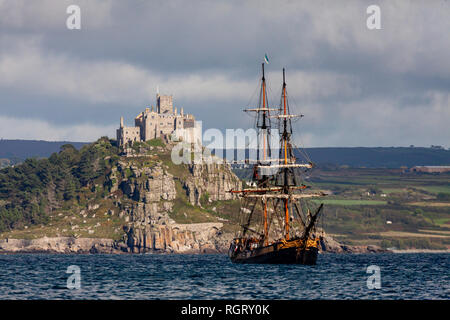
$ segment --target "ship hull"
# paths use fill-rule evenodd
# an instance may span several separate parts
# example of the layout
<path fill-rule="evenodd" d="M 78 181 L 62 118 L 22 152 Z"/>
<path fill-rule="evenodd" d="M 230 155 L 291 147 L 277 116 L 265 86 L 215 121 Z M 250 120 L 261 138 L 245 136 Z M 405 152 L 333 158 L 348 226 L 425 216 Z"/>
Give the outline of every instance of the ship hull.
<path fill-rule="evenodd" d="M 252 264 L 296 264 L 315 265 L 317 260 L 318 250 L 316 247 L 308 247 L 308 248 L 293 246 L 295 247 L 285 247 L 276 244 L 251 250 L 247 250 L 236 252 L 230 248 L 229 257 L 233 263 Z"/>

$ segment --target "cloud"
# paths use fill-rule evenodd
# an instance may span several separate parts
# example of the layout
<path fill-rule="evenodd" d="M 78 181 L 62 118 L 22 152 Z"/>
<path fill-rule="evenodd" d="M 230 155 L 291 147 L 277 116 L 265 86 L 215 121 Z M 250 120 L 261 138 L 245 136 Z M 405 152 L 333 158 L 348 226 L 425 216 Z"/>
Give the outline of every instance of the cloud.
<path fill-rule="evenodd" d="M 294 111 L 305 114 L 305 118 L 295 125 L 302 131 L 307 145 L 448 145 L 448 126 L 443 119 L 448 119 L 450 78 L 450 38 L 443 36 L 443 30 L 449 30 L 448 2 L 405 1 L 380 1 L 382 30 L 371 31 L 366 28 L 366 7 L 372 3 L 359 1 L 339 2 L 280 1 L 276 4 L 271 1 L 238 1 L 216 2 L 197 0 L 186 6 L 182 1 L 77 1 L 81 8 L 82 31 L 69 31 L 65 26 L 66 8 L 72 1 L 0 1 L 0 89 L 3 99 L 0 103 L 0 117 L 41 121 L 53 128 L 73 127 L 96 122 L 105 129 L 114 126 L 122 114 L 129 121 L 144 107 L 154 103 L 157 85 L 161 92 L 174 95 L 175 104 L 203 120 L 204 128 L 215 127 L 221 129 L 251 126 L 253 120 L 239 115 L 244 106 L 257 103 L 260 64 L 264 53 L 269 53 L 270 63 L 266 68 L 271 104 L 278 104 L 281 85 L 281 69 L 286 66 L 290 103 Z"/>
<path fill-rule="evenodd" d="M 109 125 L 105 126 L 92 123 L 87 123 L 68 126 L 57 126 L 41 120 L 22 118 L 20 119 L 0 116 L 0 137 L 3 139 L 25 139 L 36 140 L 59 141 L 65 141 L 88 142 L 94 141 L 103 136 L 115 137 L 116 125 Z"/>
<path fill-rule="evenodd" d="M 309 122 L 307 118 L 302 119 L 303 123 L 298 125 L 299 130 L 297 134 L 297 142 L 301 137 L 306 146 L 342 146 L 342 141 L 346 141 L 345 146 L 405 146 L 412 145 L 428 147 L 432 144 L 447 146 L 450 135 L 450 128 L 447 123 L 450 118 L 450 93 L 431 91 L 426 93 L 426 100 L 422 103 L 415 104 L 406 108 L 399 106 L 398 100 L 387 97 L 381 97 L 377 99 L 368 99 L 347 103 L 341 103 L 337 105 L 335 111 L 332 115 L 324 116 L 321 121 L 314 120 Z"/>
<path fill-rule="evenodd" d="M 192 74 L 174 74 L 166 75 L 125 62 L 117 61 L 84 61 L 62 54 L 57 54 L 45 52 L 39 39 L 33 38 L 15 44 L 16 49 L 0 55 L 0 72 L 3 76 L 0 80 L 0 86 L 25 89 L 26 91 L 71 99 L 77 99 L 91 103 L 119 103 L 142 104 L 153 99 L 157 85 L 167 92 L 174 92 L 178 98 L 193 101 L 216 100 L 222 100 L 230 97 L 244 99 L 248 98 L 249 92 L 254 90 L 256 82 L 243 79 L 235 78 L 233 73 L 215 71 Z M 318 98 L 337 94 L 344 95 L 351 94 L 357 87 L 354 77 L 320 71 L 316 72 L 295 71 L 289 74 L 290 85 L 296 89 L 295 94 L 308 98 Z M 267 77 L 274 80 L 271 82 L 281 84 L 281 72 L 268 72 Z"/>
<path fill-rule="evenodd" d="M 0 26 L 4 29 L 9 28 L 10 30 L 31 31 L 50 31 L 60 29 L 64 29 L 66 25 L 66 20 L 69 15 L 65 12 L 68 6 L 75 4 L 83 8 L 82 15 L 83 20 L 82 28 L 104 28 L 111 24 L 111 12 L 112 0 L 93 1 L 89 0 L 78 0 L 75 2 L 71 0 L 60 0 L 56 1 L 52 0 L 28 1 L 19 0 L 15 1 L 4 0 L 0 0 L 0 11 L 2 18 L 0 21 Z M 83 17 L 85 13 L 87 17 Z"/>

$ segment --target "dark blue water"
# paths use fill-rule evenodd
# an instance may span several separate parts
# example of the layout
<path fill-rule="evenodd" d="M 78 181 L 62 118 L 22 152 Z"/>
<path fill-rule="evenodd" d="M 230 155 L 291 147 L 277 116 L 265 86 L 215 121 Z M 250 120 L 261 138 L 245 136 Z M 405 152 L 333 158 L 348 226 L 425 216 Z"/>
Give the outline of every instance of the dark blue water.
<path fill-rule="evenodd" d="M 20 255 L 0 255 L 0 299 L 450 299 L 450 254 L 378 254 L 346 255 L 328 254 L 320 255 L 316 266 L 289 265 L 234 265 L 224 255 L 72 255 L 22 254 Z M 380 266 L 381 289 L 368 289 L 366 268 L 370 265 Z M 67 280 L 70 275 L 65 272 L 70 265 L 80 266 L 80 289 L 67 289 Z"/>

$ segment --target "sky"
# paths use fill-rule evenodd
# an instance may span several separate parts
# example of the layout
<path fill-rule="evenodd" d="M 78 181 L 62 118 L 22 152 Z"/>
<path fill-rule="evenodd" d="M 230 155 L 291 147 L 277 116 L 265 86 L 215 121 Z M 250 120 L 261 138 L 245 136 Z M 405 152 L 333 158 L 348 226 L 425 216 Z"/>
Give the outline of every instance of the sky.
<path fill-rule="evenodd" d="M 102 136 L 114 137 L 120 116 L 124 116 L 126 125 L 133 125 L 133 118 L 146 107 L 155 105 L 157 86 L 161 94 L 173 94 L 174 105 L 202 121 L 203 129 L 216 128 L 220 130 L 251 127 L 254 120 L 241 112 L 242 108 L 255 105 L 264 55 L 268 55 L 270 63 L 265 66 L 270 106 L 279 103 L 282 83 L 282 67 L 286 68 L 287 88 L 291 109 L 305 116 L 294 124 L 296 145 L 307 147 L 398 146 L 450 146 L 450 0 L 380 1 L 221 1 L 201 0 L 180 1 L 38 0 L 0 0 L 0 139 L 35 139 L 55 141 L 93 141 Z M 67 7 L 74 4 L 81 8 L 81 30 L 67 29 Z M 368 30 L 366 23 L 370 15 L 365 11 L 371 3 L 380 6 L 381 29 Z"/>

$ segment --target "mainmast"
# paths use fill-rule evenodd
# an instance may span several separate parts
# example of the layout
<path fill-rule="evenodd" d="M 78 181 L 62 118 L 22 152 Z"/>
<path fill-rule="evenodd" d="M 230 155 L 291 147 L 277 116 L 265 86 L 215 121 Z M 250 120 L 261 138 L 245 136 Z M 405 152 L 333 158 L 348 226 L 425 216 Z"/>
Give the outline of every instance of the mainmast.
<path fill-rule="evenodd" d="M 287 95 L 287 89 L 285 73 L 284 67 L 283 69 L 282 99 L 280 109 L 280 114 L 276 117 L 282 121 L 280 139 L 280 143 L 281 147 L 280 151 L 279 162 L 283 162 L 277 166 L 282 169 L 282 173 L 278 178 L 278 181 L 281 180 L 282 193 L 286 195 L 284 202 L 284 230 L 284 238 L 289 241 L 290 235 L 290 197 L 288 195 L 292 195 L 293 187 L 297 185 L 296 176 L 293 168 L 301 167 L 310 168 L 312 164 L 296 164 L 296 159 L 293 152 L 291 143 L 292 127 L 291 118 L 302 117 L 302 115 L 294 115 L 290 113 Z"/>
<path fill-rule="evenodd" d="M 287 159 L 288 152 L 287 145 L 289 138 L 287 131 L 287 117 L 283 118 L 283 130 L 282 139 L 284 150 L 284 164 L 286 165 L 288 164 Z M 285 203 L 285 239 L 289 241 L 289 217 L 288 198 L 284 199 Z M 287 116 L 286 90 L 285 74 L 285 70 L 283 67 L 283 105 L 284 115 Z M 285 194 L 289 193 L 288 180 L 288 169 L 287 166 L 284 170 L 284 192 Z"/>

